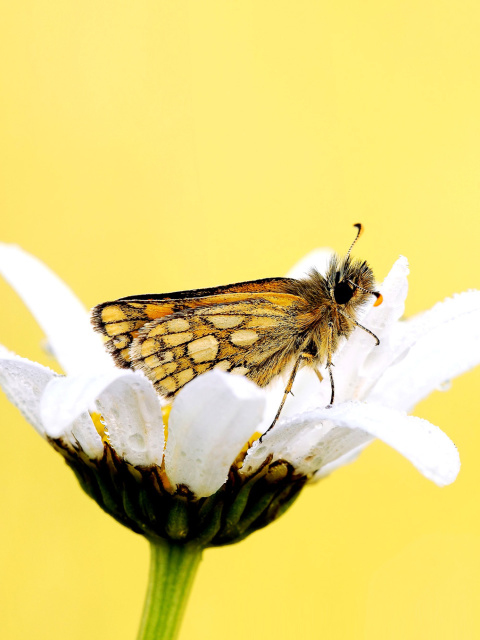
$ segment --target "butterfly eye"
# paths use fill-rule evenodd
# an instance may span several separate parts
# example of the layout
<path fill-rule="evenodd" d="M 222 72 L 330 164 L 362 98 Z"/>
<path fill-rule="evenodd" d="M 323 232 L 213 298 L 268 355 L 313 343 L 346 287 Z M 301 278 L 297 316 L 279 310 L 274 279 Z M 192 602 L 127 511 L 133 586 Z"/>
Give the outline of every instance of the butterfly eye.
<path fill-rule="evenodd" d="M 348 282 L 342 281 L 335 285 L 334 290 L 334 295 L 335 301 L 339 304 L 345 304 L 350 301 L 354 294 L 354 289 L 350 286 Z"/>

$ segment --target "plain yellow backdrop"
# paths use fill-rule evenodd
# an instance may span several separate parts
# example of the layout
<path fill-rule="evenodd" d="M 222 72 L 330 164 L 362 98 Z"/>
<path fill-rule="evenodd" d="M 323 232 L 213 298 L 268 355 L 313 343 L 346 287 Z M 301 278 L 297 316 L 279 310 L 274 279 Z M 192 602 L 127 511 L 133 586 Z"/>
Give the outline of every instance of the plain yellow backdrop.
<path fill-rule="evenodd" d="M 479 287 L 480 173 L 480 5 L 466 0 L 347 1 L 301 0 L 89 1 L 2 2 L 0 29 L 0 240 L 19 244 L 45 261 L 69 284 L 87 306 L 125 295 L 191 288 L 284 274 L 295 261 L 314 247 L 327 245 L 343 252 L 352 240 L 352 223 L 363 221 L 366 230 L 355 251 L 370 262 L 380 281 L 400 253 L 410 258 L 411 272 L 407 314 L 417 313 L 456 291 Z M 463 464 L 457 483 L 442 490 L 421 477 L 407 461 L 381 443 L 374 443 L 357 462 L 304 492 L 293 508 L 278 522 L 232 548 L 207 551 L 197 577 L 181 636 L 182 640 L 266 638 L 404 640 L 480 638 L 480 489 L 478 393 L 480 370 L 456 380 L 448 393 L 435 392 L 415 413 L 442 427 L 458 445 Z M 83 638 L 129 640 L 136 636 L 148 569 L 148 543 L 110 519 L 80 490 L 69 468 L 1 396 L 0 401 L 0 634 L 1 640 Z M 1 282 L 0 342 L 22 355 L 55 367 L 42 348 L 42 334 L 16 296 Z"/>

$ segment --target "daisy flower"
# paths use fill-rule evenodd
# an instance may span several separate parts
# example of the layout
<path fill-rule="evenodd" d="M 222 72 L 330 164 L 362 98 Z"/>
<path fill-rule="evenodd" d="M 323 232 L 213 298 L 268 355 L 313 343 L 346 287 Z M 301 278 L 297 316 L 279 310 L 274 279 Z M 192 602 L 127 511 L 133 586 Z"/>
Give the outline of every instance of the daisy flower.
<path fill-rule="evenodd" d="M 184 604 L 204 547 L 234 543 L 276 519 L 290 506 L 306 483 L 314 482 L 353 459 L 376 437 L 403 454 L 422 474 L 441 486 L 454 482 L 460 467 L 458 452 L 446 434 L 425 420 L 409 415 L 416 403 L 447 381 L 480 363 L 480 291 L 461 293 L 408 320 L 402 319 L 407 288 L 408 265 L 405 258 L 398 259 L 380 288 L 384 301 L 380 307 L 366 308 L 360 321 L 381 340 L 377 347 L 369 334 L 357 329 L 335 354 L 336 405 L 327 406 L 331 388 L 306 369 L 300 371 L 279 422 L 259 440 L 270 424 L 284 387 L 281 380 L 262 390 L 247 379 L 218 371 L 206 373 L 185 386 L 170 406 L 164 405 L 144 374 L 115 368 L 98 335 L 93 332 L 87 311 L 63 282 L 37 259 L 13 245 L 0 245 L 0 272 L 23 299 L 47 337 L 49 346 L 66 375 L 61 375 L 0 347 L 0 384 L 11 402 L 16 405 L 38 433 L 61 453 L 87 493 L 109 514 L 150 541 L 152 552 L 151 575 L 139 639 L 176 637 Z M 320 250 L 307 257 L 289 275 L 296 277 L 315 264 L 321 269 L 329 254 Z"/>

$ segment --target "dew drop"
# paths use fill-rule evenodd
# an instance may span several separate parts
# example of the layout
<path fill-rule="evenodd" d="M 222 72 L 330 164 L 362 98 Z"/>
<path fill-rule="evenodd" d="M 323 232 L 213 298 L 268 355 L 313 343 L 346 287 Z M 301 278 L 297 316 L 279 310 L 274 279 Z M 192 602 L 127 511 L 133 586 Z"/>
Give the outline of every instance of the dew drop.
<path fill-rule="evenodd" d="M 450 390 L 452 386 L 452 381 L 449 379 L 441 383 L 437 386 L 437 390 L 444 392 Z"/>
<path fill-rule="evenodd" d="M 129 445 L 133 451 L 144 451 L 145 449 L 145 441 L 142 435 L 137 433 L 133 435 L 128 438 Z"/>

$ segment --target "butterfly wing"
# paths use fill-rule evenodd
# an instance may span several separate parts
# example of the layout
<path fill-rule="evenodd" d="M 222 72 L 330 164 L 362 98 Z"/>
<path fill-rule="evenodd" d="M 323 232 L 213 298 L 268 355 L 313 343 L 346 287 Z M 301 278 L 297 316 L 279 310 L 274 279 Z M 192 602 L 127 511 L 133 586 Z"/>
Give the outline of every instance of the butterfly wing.
<path fill-rule="evenodd" d="M 191 307 L 167 316 L 158 318 L 146 324 L 133 339 L 130 349 L 131 366 L 144 372 L 162 396 L 171 398 L 187 383 L 202 373 L 214 368 L 245 375 L 261 386 L 268 384 L 272 378 L 285 368 L 298 350 L 301 331 L 298 325 L 298 308 L 302 301 L 292 294 L 263 293 L 250 294 L 243 299 L 227 300 L 225 295 L 218 296 L 216 303 L 206 307 Z"/>
<path fill-rule="evenodd" d="M 130 346 L 134 338 L 138 335 L 138 331 L 147 323 L 155 319 L 171 315 L 178 310 L 178 305 L 173 302 L 150 302 L 132 299 L 127 301 L 121 300 L 103 303 L 95 307 L 92 311 L 92 324 L 97 331 L 108 338 L 105 347 L 113 357 L 117 366 L 124 368 L 131 368 Z"/>
<path fill-rule="evenodd" d="M 218 287 L 176 292 L 165 294 L 147 294 L 126 297 L 112 302 L 106 302 L 96 306 L 92 311 L 92 324 L 97 331 L 107 337 L 106 348 L 112 355 L 118 367 L 131 368 L 130 348 L 140 329 L 153 320 L 198 307 L 213 306 L 220 303 L 236 302 L 248 299 L 252 294 L 280 292 L 293 281 L 287 278 L 271 278 L 262 280 L 251 281 Z"/>

